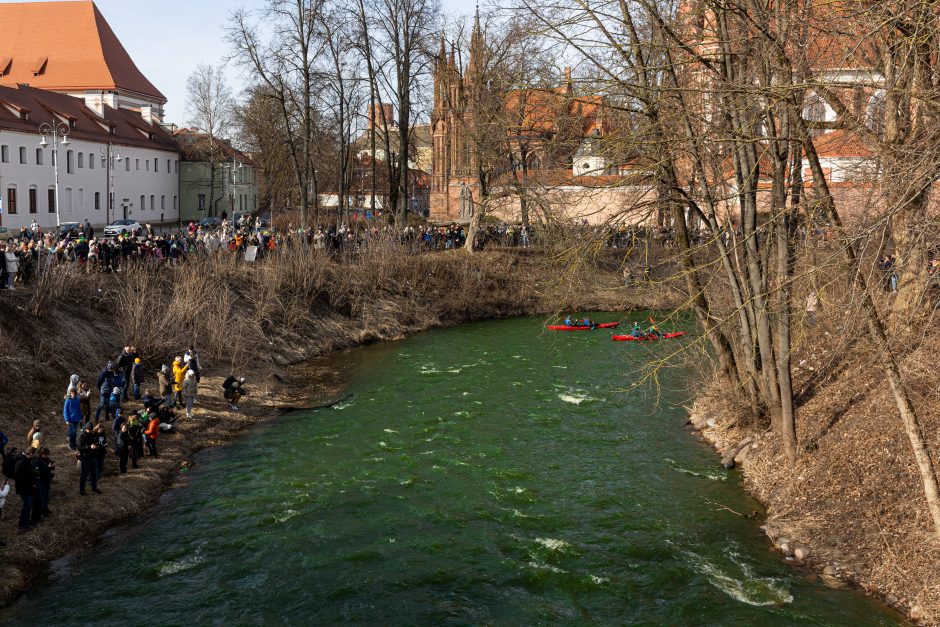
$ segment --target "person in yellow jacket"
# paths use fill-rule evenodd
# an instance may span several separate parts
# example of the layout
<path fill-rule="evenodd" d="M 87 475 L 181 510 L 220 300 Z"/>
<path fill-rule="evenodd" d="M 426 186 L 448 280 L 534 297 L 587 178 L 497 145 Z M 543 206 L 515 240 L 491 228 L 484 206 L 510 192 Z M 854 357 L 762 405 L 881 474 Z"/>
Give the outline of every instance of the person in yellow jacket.
<path fill-rule="evenodd" d="M 188 369 L 188 365 L 184 364 L 182 356 L 179 356 L 174 359 L 173 367 L 172 367 L 174 382 L 174 407 L 183 407 L 184 403 L 182 395 L 182 386 L 185 375 Z"/>

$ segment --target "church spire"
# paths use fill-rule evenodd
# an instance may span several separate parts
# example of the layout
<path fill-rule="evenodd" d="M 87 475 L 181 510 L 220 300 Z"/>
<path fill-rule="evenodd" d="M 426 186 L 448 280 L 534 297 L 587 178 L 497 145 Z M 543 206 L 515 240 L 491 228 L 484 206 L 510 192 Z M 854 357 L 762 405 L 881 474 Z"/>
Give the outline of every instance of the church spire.
<path fill-rule="evenodd" d="M 474 23 L 471 38 L 467 70 L 467 75 L 472 81 L 472 76 L 474 72 L 480 69 L 479 65 L 483 56 L 483 34 L 481 26 L 479 4 L 477 4 L 474 19 Z"/>

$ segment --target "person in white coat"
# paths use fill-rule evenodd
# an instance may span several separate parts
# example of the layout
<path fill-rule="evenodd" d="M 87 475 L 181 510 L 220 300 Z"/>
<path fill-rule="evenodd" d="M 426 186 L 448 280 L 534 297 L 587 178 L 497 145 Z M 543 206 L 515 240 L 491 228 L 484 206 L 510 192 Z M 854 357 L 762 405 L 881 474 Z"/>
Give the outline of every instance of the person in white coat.
<path fill-rule="evenodd" d="M 4 248 L 4 261 L 6 273 L 6 289 L 15 290 L 14 284 L 19 264 L 19 259 L 10 245 Z"/>

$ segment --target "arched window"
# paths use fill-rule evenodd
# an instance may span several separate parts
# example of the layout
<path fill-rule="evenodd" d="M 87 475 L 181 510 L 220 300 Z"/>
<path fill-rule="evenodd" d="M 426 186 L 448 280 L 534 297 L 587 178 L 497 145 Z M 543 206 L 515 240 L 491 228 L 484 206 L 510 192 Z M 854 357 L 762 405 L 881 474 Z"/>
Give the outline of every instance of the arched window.
<path fill-rule="evenodd" d="M 14 184 L 7 188 L 5 205 L 7 213 L 14 216 L 17 212 L 17 188 Z"/>
<path fill-rule="evenodd" d="M 77 167 L 81 169 L 82 168 L 84 168 L 84 154 L 80 152 L 79 151 L 77 158 Z"/>
<path fill-rule="evenodd" d="M 94 208 L 95 210 L 99 210 L 101 209 L 101 205 L 100 201 L 101 197 L 101 193 L 99 192 L 95 192 L 94 197 Z"/>
<path fill-rule="evenodd" d="M 34 214 L 38 213 L 38 189 L 35 185 L 31 185 L 28 191 L 28 202 L 29 204 L 28 209 L 30 214 Z"/>
<path fill-rule="evenodd" d="M 165 195 L 161 195 L 161 211 L 165 210 Z"/>
<path fill-rule="evenodd" d="M 91 169 L 95 169 L 95 161 L 96 161 L 94 156 L 93 153 L 88 153 L 88 167 Z"/>
<path fill-rule="evenodd" d="M 156 209 L 155 200 L 155 196 L 151 194 L 150 199 L 150 207 L 151 211 Z"/>
<path fill-rule="evenodd" d="M 72 189 L 67 187 L 64 191 L 64 197 L 62 200 L 63 208 L 63 212 L 68 213 L 72 213 L 73 209 L 72 194 Z"/>
<path fill-rule="evenodd" d="M 140 210 L 142 211 L 146 210 L 146 198 L 143 194 L 140 197 Z"/>
<path fill-rule="evenodd" d="M 74 173 L 74 152 L 71 150 L 67 150 L 67 173 L 70 174 Z"/>
<path fill-rule="evenodd" d="M 834 110 L 830 108 L 823 98 L 814 93 L 810 92 L 807 96 L 804 104 L 803 113 L 803 118 L 809 122 L 819 124 L 834 121 L 836 117 Z M 810 129 L 814 133 L 823 132 L 823 129 Z"/>

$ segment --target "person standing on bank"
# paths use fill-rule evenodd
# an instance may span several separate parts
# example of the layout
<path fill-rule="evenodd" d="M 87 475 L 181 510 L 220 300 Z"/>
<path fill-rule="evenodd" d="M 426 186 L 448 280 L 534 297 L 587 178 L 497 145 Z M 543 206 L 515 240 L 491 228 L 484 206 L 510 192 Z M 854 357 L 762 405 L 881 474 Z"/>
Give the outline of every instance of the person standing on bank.
<path fill-rule="evenodd" d="M 97 465 L 96 457 L 97 453 L 97 443 L 92 424 L 88 422 L 78 440 L 78 456 L 80 463 L 80 495 L 84 496 L 86 493 L 85 489 L 86 483 L 90 480 L 93 492 L 100 494 L 101 492 L 98 488 Z"/>
<path fill-rule="evenodd" d="M 132 387 L 133 396 L 135 400 L 140 400 L 141 397 L 140 392 L 140 388 L 143 382 L 143 368 L 141 358 L 136 357 L 131 368 L 130 377 L 130 383 Z"/>
<path fill-rule="evenodd" d="M 196 400 L 198 389 L 198 377 L 195 370 L 188 370 L 182 384 L 182 396 L 185 403 L 186 411 L 186 417 L 191 420 L 193 416 L 193 408 Z"/>
<path fill-rule="evenodd" d="M 170 371 L 168 366 L 163 364 L 158 375 L 158 381 L 159 393 L 163 400 L 163 405 L 168 408 L 172 407 L 173 395 L 172 385 L 170 377 Z"/>
<path fill-rule="evenodd" d="M 15 490 L 22 500 L 22 507 L 18 525 L 20 532 L 29 530 L 31 512 L 36 495 L 37 487 L 37 479 L 33 465 L 35 450 L 28 448 L 22 452 L 17 460 L 14 473 Z"/>
<path fill-rule="evenodd" d="M 68 448 L 73 451 L 76 450 L 76 438 L 78 433 L 78 429 L 83 419 L 80 402 L 77 388 L 70 388 L 64 404 L 63 411 L 64 420 L 68 428 Z"/>

